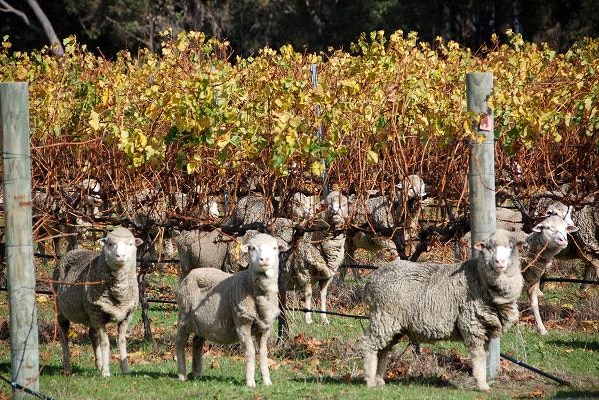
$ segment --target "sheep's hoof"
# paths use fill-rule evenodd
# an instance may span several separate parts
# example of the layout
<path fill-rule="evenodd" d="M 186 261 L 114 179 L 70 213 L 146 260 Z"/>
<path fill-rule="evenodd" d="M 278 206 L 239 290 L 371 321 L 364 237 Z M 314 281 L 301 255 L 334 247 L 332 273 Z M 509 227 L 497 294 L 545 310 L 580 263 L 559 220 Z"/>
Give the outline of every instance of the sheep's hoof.
<path fill-rule="evenodd" d="M 540 335 L 543 336 L 547 335 L 548 333 L 548 331 L 544 328 L 540 329 L 538 329 Z"/>
<path fill-rule="evenodd" d="M 378 386 L 384 386 L 385 384 L 385 382 L 383 378 L 379 376 L 378 376 L 376 377 L 375 378 L 375 385 Z"/>
<path fill-rule="evenodd" d="M 266 380 L 262 383 L 266 386 L 270 386 L 272 385 L 272 381 L 269 379 L 270 380 Z"/>
<path fill-rule="evenodd" d="M 478 387 L 478 391 L 479 390 L 483 392 L 489 392 L 490 390 L 490 386 L 486 383 L 482 384 L 481 383 Z"/>
<path fill-rule="evenodd" d="M 246 386 L 249 387 L 253 388 L 257 386 L 256 385 L 255 381 L 248 381 L 247 383 L 246 381 Z"/>

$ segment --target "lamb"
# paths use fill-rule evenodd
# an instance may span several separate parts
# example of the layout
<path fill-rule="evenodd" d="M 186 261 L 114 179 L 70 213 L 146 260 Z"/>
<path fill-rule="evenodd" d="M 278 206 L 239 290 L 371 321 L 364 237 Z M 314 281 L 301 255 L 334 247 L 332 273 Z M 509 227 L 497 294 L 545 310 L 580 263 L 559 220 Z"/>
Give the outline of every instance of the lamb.
<path fill-rule="evenodd" d="M 526 262 L 522 271 L 526 289 L 530 302 L 530 306 L 534 316 L 537 330 L 542 335 L 546 335 L 547 331 L 543 324 L 539 311 L 538 304 L 538 298 L 543 295 L 540 289 L 540 279 L 547 269 L 549 269 L 555 256 L 561 251 L 567 247 L 568 243 L 567 234 L 578 231 L 579 228 L 568 223 L 569 217 L 563 218 L 557 215 L 552 215 L 535 226 L 532 233 L 526 239 L 527 249 L 522 256 Z"/>
<path fill-rule="evenodd" d="M 133 313 L 139 303 L 136 276 L 136 261 L 137 247 L 143 242 L 134 236 L 127 228 L 117 227 L 101 240 L 102 248 L 100 253 L 85 249 L 78 249 L 67 252 L 61 259 L 53 274 L 53 288 L 56 298 L 63 356 L 63 373 L 71 375 L 71 366 L 68 342 L 68 332 L 71 322 L 84 324 L 89 327 L 89 335 L 94 350 L 96 366 L 104 378 L 110 376 L 109 364 L 110 360 L 110 345 L 106 327 L 111 321 L 118 325 L 118 345 L 120 353 L 120 364 L 122 373 L 126 374 L 130 373 L 127 356 L 126 335 Z"/>
<path fill-rule="evenodd" d="M 325 323 L 329 323 L 326 313 L 327 294 L 328 288 L 343 261 L 344 256 L 346 235 L 342 228 L 347 218 L 348 212 L 347 197 L 337 191 L 333 191 L 317 205 L 317 210 L 321 210 L 316 220 L 322 229 L 311 232 L 307 232 L 299 238 L 288 254 L 285 266 L 287 274 L 287 289 L 294 290 L 303 289 L 305 296 L 305 303 L 306 309 L 312 309 L 312 285 L 318 282 L 320 290 L 320 298 L 321 320 Z M 306 323 L 312 323 L 312 313 L 306 311 L 305 316 Z"/>
<path fill-rule="evenodd" d="M 518 320 L 517 300 L 523 287 L 518 250 L 524 243 L 515 239 L 510 232 L 498 229 L 487 240 L 476 244 L 476 249 L 481 251 L 477 257 L 456 265 L 447 265 L 396 260 L 373 272 L 371 279 L 365 287 L 364 295 L 369 307 L 370 325 L 358 342 L 363 358 L 366 384 L 370 387 L 383 384 L 389 353 L 404 333 L 413 341 L 430 342 L 442 340 L 463 341 L 472 360 L 473 375 L 478 389 L 484 391 L 490 390 L 485 373 L 485 362 L 490 340 L 499 336 Z"/>
<path fill-rule="evenodd" d="M 258 345 L 259 360 L 263 384 L 271 386 L 267 352 L 267 343 L 272 331 L 274 321 L 279 314 L 278 295 L 279 252 L 286 250 L 275 238 L 267 234 L 257 234 L 241 247 L 242 251 L 249 253 L 249 268 L 232 275 L 215 268 L 200 268 L 192 270 L 180 283 L 177 294 L 178 312 L 178 325 L 175 344 L 179 380 L 186 380 L 185 346 L 190 334 L 195 332 L 192 348 L 193 375 L 198 377 L 202 374 L 203 346 L 205 340 L 223 344 L 230 344 L 240 342 L 246 358 L 246 385 L 251 388 L 256 386 L 254 375 L 256 350 L 254 345 Z"/>

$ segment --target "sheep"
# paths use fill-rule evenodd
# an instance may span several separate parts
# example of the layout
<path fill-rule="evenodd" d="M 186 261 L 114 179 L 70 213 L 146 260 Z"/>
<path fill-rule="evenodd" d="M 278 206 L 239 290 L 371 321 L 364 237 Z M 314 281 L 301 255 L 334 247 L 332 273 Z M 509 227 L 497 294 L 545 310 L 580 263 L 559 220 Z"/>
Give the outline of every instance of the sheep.
<path fill-rule="evenodd" d="M 267 198 L 260 194 L 250 194 L 240 198 L 237 203 L 230 218 L 225 222 L 230 225 L 245 225 L 256 222 L 266 224 L 273 219 L 274 212 L 272 203 Z"/>
<path fill-rule="evenodd" d="M 518 250 L 524 243 L 515 239 L 510 232 L 498 229 L 486 241 L 475 244 L 480 255 L 461 264 L 447 265 L 396 260 L 373 272 L 364 290 L 364 297 L 369 307 L 370 325 L 359 340 L 358 345 L 363 358 L 366 386 L 383 385 L 389 352 L 405 333 L 412 341 L 431 342 L 442 340 L 463 341 L 472 360 L 472 368 L 477 388 L 483 391 L 491 390 L 486 382 L 485 361 L 490 339 L 498 337 L 517 321 L 519 315 L 517 301 L 523 287 Z"/>
<path fill-rule="evenodd" d="M 124 227 L 117 227 L 101 240 L 102 250 L 98 253 L 91 250 L 79 249 L 66 252 L 53 272 L 53 285 L 58 313 L 57 318 L 61 333 L 61 340 L 63 355 L 63 372 L 67 375 L 71 374 L 71 366 L 68 342 L 68 331 L 71 323 L 80 323 L 89 327 L 89 335 L 94 350 L 96 366 L 104 378 L 110 376 L 109 366 L 110 358 L 110 344 L 106 329 L 107 323 L 114 322 L 118 327 L 118 345 L 120 353 L 120 364 L 122 373 L 126 374 L 130 373 L 127 356 L 126 341 L 127 330 L 133 313 L 139 303 L 136 276 L 136 261 L 137 247 L 143 242 Z"/>
<path fill-rule="evenodd" d="M 521 213 L 507 208 L 498 207 L 496 211 L 496 224 L 497 228 L 504 229 L 517 234 L 521 240 L 526 240 L 528 234 L 523 231 L 524 225 Z M 572 206 L 567 206 L 560 202 L 553 202 L 547 206 L 546 210 L 543 215 L 543 218 L 553 216 L 557 216 L 563 219 L 570 226 L 574 226 L 571 216 Z M 471 233 L 468 232 L 456 242 L 456 251 L 455 256 L 457 260 L 468 260 L 471 256 Z"/>
<path fill-rule="evenodd" d="M 524 288 L 527 292 L 530 303 L 530 307 L 535 319 L 535 324 L 538 331 L 541 335 L 546 335 L 547 331 L 543 324 L 539 311 L 538 304 L 538 298 L 543 295 L 540 289 L 540 280 L 542 276 L 550 267 L 555 256 L 561 251 L 567 247 L 568 243 L 567 234 L 578 231 L 579 228 L 568 223 L 569 217 L 563 218 L 557 215 L 552 215 L 541 222 L 534 227 L 532 232 L 526 239 L 527 250 L 523 254 L 524 263 L 522 272 L 525 284 Z"/>
<path fill-rule="evenodd" d="M 246 267 L 249 261 L 247 255 L 240 251 L 241 245 L 259 232 L 255 230 L 249 230 L 241 237 L 236 237 L 219 229 L 209 231 L 185 231 L 175 238 L 175 243 L 179 254 L 180 268 L 180 278 L 185 277 L 193 268 L 208 267 L 220 269 L 226 272 L 236 272 Z M 291 241 L 293 233 L 293 225 L 290 220 L 283 218 L 276 218 L 273 223 L 268 225 L 273 236 L 283 245 L 288 245 Z"/>
<path fill-rule="evenodd" d="M 571 216 L 576 226 L 580 228 L 573 236 L 576 254 L 587 264 L 585 271 L 585 280 L 596 280 L 599 275 L 599 208 L 593 205 L 585 205 L 578 211 Z M 582 284 L 582 290 L 586 290 L 590 284 Z"/>
<path fill-rule="evenodd" d="M 353 224 L 361 229 L 368 229 L 378 233 L 367 232 L 360 230 L 353 230 L 348 233 L 346 244 L 345 263 L 350 265 L 356 261 L 355 254 L 356 250 L 361 248 L 373 252 L 375 259 L 389 261 L 400 256 L 395 240 L 399 238 L 397 234 L 404 229 L 409 242 L 414 234 L 422 208 L 422 201 L 426 196 L 426 186 L 422 178 L 417 175 L 409 175 L 400 184 L 396 185 L 397 192 L 395 199 L 381 195 L 375 195 L 364 200 L 363 205 L 354 200 L 349 203 L 355 216 Z M 341 280 L 344 280 L 346 272 L 344 268 L 341 272 Z M 359 278 L 355 270 L 354 277 Z"/>
<path fill-rule="evenodd" d="M 250 262 L 248 269 L 232 274 L 213 268 L 200 268 L 192 270 L 180 283 L 177 293 L 178 313 L 178 323 L 175 344 L 179 380 L 186 381 L 185 345 L 190 334 L 194 333 L 192 361 L 194 377 L 198 377 L 202 374 L 203 352 L 203 343 L 207 340 L 222 344 L 230 344 L 240 342 L 246 359 L 246 386 L 256 387 L 254 376 L 256 351 L 254 345 L 258 345 L 259 359 L 263 385 L 271 385 L 267 352 L 267 343 L 272 331 L 274 321 L 279 314 L 278 295 L 279 252 L 287 249 L 279 244 L 275 238 L 267 234 L 257 234 L 241 247 L 242 251 L 249 253 Z"/>
<path fill-rule="evenodd" d="M 300 289 L 304 291 L 306 309 L 312 309 L 312 285 L 318 282 L 320 290 L 320 299 L 321 319 L 323 323 L 329 323 L 326 313 L 326 307 L 328 287 L 343 261 L 344 256 L 346 235 L 342 228 L 347 218 L 348 212 L 347 197 L 337 191 L 332 191 L 317 206 L 318 212 L 316 221 L 322 229 L 304 233 L 291 248 L 285 263 L 285 269 L 287 280 L 285 289 L 296 290 Z M 306 323 L 312 323 L 312 313 L 306 311 L 305 316 Z"/>

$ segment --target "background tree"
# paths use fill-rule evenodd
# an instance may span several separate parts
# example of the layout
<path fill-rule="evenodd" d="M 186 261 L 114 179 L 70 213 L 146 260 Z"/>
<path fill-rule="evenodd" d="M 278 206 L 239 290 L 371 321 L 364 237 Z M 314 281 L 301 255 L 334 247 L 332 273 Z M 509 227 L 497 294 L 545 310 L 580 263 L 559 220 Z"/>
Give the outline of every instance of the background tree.
<path fill-rule="evenodd" d="M 266 45 L 277 48 L 288 42 L 298 49 L 310 51 L 326 50 L 329 46 L 348 48 L 350 43 L 356 41 L 360 33 L 381 29 L 389 33 L 398 29 L 417 32 L 422 40 L 433 41 L 437 36 L 456 41 L 475 50 L 489 40 L 492 33 L 502 34 L 508 28 L 521 33 L 526 41 L 545 41 L 562 52 L 583 36 L 597 36 L 599 32 L 599 14 L 595 12 L 596 0 L 476 0 L 450 0 L 443 2 L 432 0 L 55 0 L 43 2 L 45 14 L 54 27 L 58 38 L 63 38 L 73 34 L 82 42 L 110 57 L 123 48 L 133 51 L 141 47 L 157 50 L 160 40 L 160 32 L 168 28 L 175 34 L 182 30 L 196 30 L 229 41 L 235 54 L 243 56 L 253 54 Z M 41 28 L 31 22 L 34 14 L 27 3 L 14 0 L 0 0 L 0 35 L 9 34 L 15 50 L 24 50 L 41 47 L 47 43 Z"/>

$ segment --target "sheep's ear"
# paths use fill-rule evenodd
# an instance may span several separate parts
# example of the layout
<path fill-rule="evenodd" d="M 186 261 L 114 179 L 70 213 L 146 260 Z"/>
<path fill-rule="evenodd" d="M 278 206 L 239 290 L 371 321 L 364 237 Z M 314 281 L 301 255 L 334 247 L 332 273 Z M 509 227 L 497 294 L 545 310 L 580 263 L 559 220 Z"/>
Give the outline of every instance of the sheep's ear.
<path fill-rule="evenodd" d="M 287 244 L 282 242 L 279 242 L 278 246 L 279 252 L 285 252 L 289 250 L 290 248 L 291 247 Z"/>
<path fill-rule="evenodd" d="M 135 238 L 135 246 L 138 247 L 143 243 L 143 240 L 139 238 Z"/>
<path fill-rule="evenodd" d="M 474 248 L 477 250 L 481 251 L 485 249 L 486 245 L 485 242 L 481 241 L 474 244 Z"/>
<path fill-rule="evenodd" d="M 515 247 L 520 251 L 528 251 L 529 246 L 528 245 L 526 241 L 518 240 L 519 241 L 515 241 Z"/>
<path fill-rule="evenodd" d="M 106 241 L 106 237 L 105 237 L 103 238 L 98 239 L 98 243 L 102 249 Z"/>
<path fill-rule="evenodd" d="M 249 251 L 249 246 L 250 248 L 249 244 L 245 243 L 247 244 L 241 244 L 240 247 L 240 251 L 244 253 L 248 253 Z"/>
<path fill-rule="evenodd" d="M 543 232 L 541 231 L 545 228 L 544 227 L 541 222 L 540 224 L 538 224 L 534 227 L 532 229 L 533 232 L 538 232 L 536 233 Z"/>
<path fill-rule="evenodd" d="M 568 233 L 572 233 L 578 231 L 579 229 L 580 228 L 573 225 L 568 225 L 566 229 Z"/>

